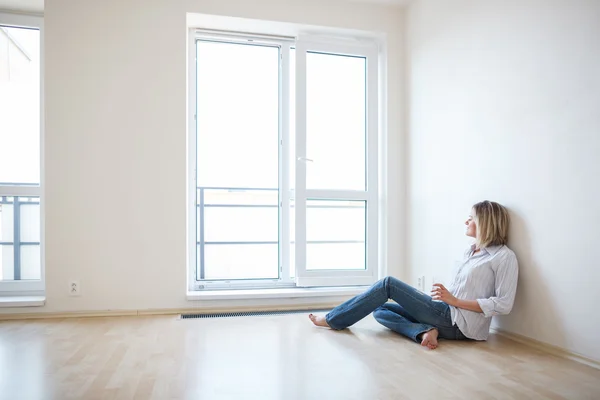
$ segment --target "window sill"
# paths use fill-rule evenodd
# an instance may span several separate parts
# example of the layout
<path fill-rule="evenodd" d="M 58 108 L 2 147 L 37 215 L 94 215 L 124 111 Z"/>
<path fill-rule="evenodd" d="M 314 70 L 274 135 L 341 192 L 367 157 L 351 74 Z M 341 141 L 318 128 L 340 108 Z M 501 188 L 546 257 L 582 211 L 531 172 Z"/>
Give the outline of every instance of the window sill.
<path fill-rule="evenodd" d="M 45 305 L 46 296 L 0 296 L 0 308 L 19 307 L 40 307 Z"/>
<path fill-rule="evenodd" d="M 187 296 L 187 300 L 193 301 L 206 300 L 214 300 L 255 299 L 284 298 L 332 297 L 347 296 L 353 296 L 364 292 L 367 286 L 350 286 L 348 287 L 332 287 L 310 288 L 287 288 L 265 289 L 250 289 L 228 290 L 194 291 L 188 291 Z"/>

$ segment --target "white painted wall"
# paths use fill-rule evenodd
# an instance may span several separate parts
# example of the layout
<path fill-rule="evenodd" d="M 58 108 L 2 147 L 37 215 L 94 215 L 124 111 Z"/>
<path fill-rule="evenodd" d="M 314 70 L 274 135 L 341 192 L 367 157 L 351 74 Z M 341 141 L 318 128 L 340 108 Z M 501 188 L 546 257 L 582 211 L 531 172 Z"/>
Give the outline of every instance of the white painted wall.
<path fill-rule="evenodd" d="M 413 279 L 422 274 L 443 276 L 452 265 L 451 261 L 468 245 L 462 224 L 473 203 L 485 199 L 496 200 L 508 206 L 512 213 L 511 245 L 520 260 L 520 284 L 513 314 L 498 320 L 499 327 L 600 360 L 598 305 L 600 301 L 597 247 L 600 240 L 600 160 L 600 45 L 600 2 L 593 0 L 478 1 L 474 0 L 424 1 L 412 5 L 407 15 L 409 69 L 407 75 L 409 114 L 409 195 L 408 266 Z"/>
<path fill-rule="evenodd" d="M 44 6 L 44 0 L 0 0 L 0 10 L 15 11 L 19 12 L 34 13 L 42 13 Z"/>
<path fill-rule="evenodd" d="M 402 45 L 402 10 L 388 6 L 337 1 L 301 0 L 181 0 L 177 1 L 157 0 L 51 0 L 45 4 L 46 108 L 46 245 L 47 305 L 43 308 L 5 310 L 9 312 L 42 312 L 102 310 L 186 308 L 211 304 L 189 303 L 186 298 L 186 12 L 193 12 L 383 32 L 387 34 L 390 77 L 388 82 L 389 134 L 387 149 L 389 154 L 388 201 L 392 205 L 387 216 L 390 272 L 398 274 L 403 252 L 402 220 L 403 184 L 401 172 L 402 125 L 398 110 L 402 109 L 401 65 Z M 80 279 L 82 297 L 67 297 L 67 284 L 70 279 Z M 240 301 L 229 304 L 253 305 L 257 303 Z M 283 299 L 278 304 L 288 304 L 296 300 Z"/>

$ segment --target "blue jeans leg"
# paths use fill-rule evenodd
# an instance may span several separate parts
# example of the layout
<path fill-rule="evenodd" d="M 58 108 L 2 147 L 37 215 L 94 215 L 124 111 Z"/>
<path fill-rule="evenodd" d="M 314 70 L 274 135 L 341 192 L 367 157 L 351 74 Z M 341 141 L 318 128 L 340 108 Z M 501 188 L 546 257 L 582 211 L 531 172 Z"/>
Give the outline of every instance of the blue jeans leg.
<path fill-rule="evenodd" d="M 422 333 L 435 328 L 435 326 L 427 324 L 420 323 L 406 312 L 399 304 L 393 303 L 387 303 L 376 309 L 373 313 L 374 318 L 382 325 L 398 333 L 417 341 L 419 341 L 418 336 Z"/>
<path fill-rule="evenodd" d="M 451 322 L 449 306 L 445 303 L 433 300 L 432 298 L 409 285 L 393 277 L 386 277 L 373 285 L 370 289 L 340 305 L 326 315 L 326 321 L 332 329 L 343 329 L 354 324 L 382 306 L 390 299 L 401 305 L 403 310 L 417 323 L 423 325 L 418 329 L 410 329 L 410 335 L 415 341 L 418 335 L 433 328 L 438 328 L 442 334 L 440 327 L 454 330 Z M 407 317 L 402 317 L 408 321 Z"/>

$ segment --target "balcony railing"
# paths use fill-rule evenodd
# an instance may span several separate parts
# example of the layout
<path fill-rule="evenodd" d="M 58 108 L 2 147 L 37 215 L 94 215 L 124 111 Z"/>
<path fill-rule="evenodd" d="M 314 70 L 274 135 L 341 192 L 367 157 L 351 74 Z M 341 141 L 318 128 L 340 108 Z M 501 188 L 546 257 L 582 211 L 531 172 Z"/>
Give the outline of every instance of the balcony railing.
<path fill-rule="evenodd" d="M 280 240 L 255 240 L 233 241 L 206 241 L 205 210 L 212 208 L 259 208 L 264 209 L 273 208 L 277 209 L 280 205 L 279 190 L 275 188 L 250 188 L 240 187 L 236 188 L 226 187 L 197 187 L 197 199 L 196 203 L 198 216 L 197 237 L 197 246 L 199 247 L 197 265 L 197 279 L 206 280 L 205 245 L 278 245 Z M 340 201 L 337 205 L 329 204 L 307 205 L 307 209 L 342 209 L 346 208 L 359 209 L 364 209 L 364 202 L 352 201 L 355 205 Z M 307 240 L 307 244 L 324 244 L 365 243 L 365 240 Z M 291 203 L 289 208 L 293 211 L 293 195 L 290 194 Z M 295 243 L 292 239 L 290 243 L 292 247 Z M 282 228 L 277 220 L 278 228 Z M 292 227 L 295 221 L 290 221 Z"/>
<path fill-rule="evenodd" d="M 40 245 L 39 239 L 36 241 L 31 241 L 23 240 L 24 237 L 39 237 L 39 217 L 37 221 L 24 221 L 23 214 L 24 207 L 39 206 L 39 197 L 25 196 L 0 196 L 0 247 L 2 250 L 0 253 L 0 280 L 15 280 L 39 278 L 39 261 L 26 264 L 33 270 L 24 272 L 23 251 L 23 247 Z M 9 249 L 12 245 L 12 252 L 5 253 L 5 249 Z M 10 264 L 12 264 L 12 278 L 10 275 Z M 35 232 L 26 232 L 25 230 L 35 230 Z M 13 240 L 6 240 L 11 237 Z M 8 211 L 12 208 L 12 213 Z"/>

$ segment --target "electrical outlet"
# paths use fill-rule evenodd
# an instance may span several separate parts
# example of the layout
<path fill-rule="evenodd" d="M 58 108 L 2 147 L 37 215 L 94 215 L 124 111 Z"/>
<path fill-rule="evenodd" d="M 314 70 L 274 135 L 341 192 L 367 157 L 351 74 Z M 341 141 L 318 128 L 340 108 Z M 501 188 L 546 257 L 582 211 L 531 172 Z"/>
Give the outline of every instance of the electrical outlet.
<path fill-rule="evenodd" d="M 69 282 L 69 288 L 68 288 L 70 297 L 71 296 L 80 296 L 81 294 L 81 289 L 80 284 L 78 280 L 73 280 Z"/>
<path fill-rule="evenodd" d="M 416 288 L 421 291 L 424 292 L 426 283 L 426 277 L 424 276 L 419 276 L 421 277 L 417 277 L 417 279 Z"/>

